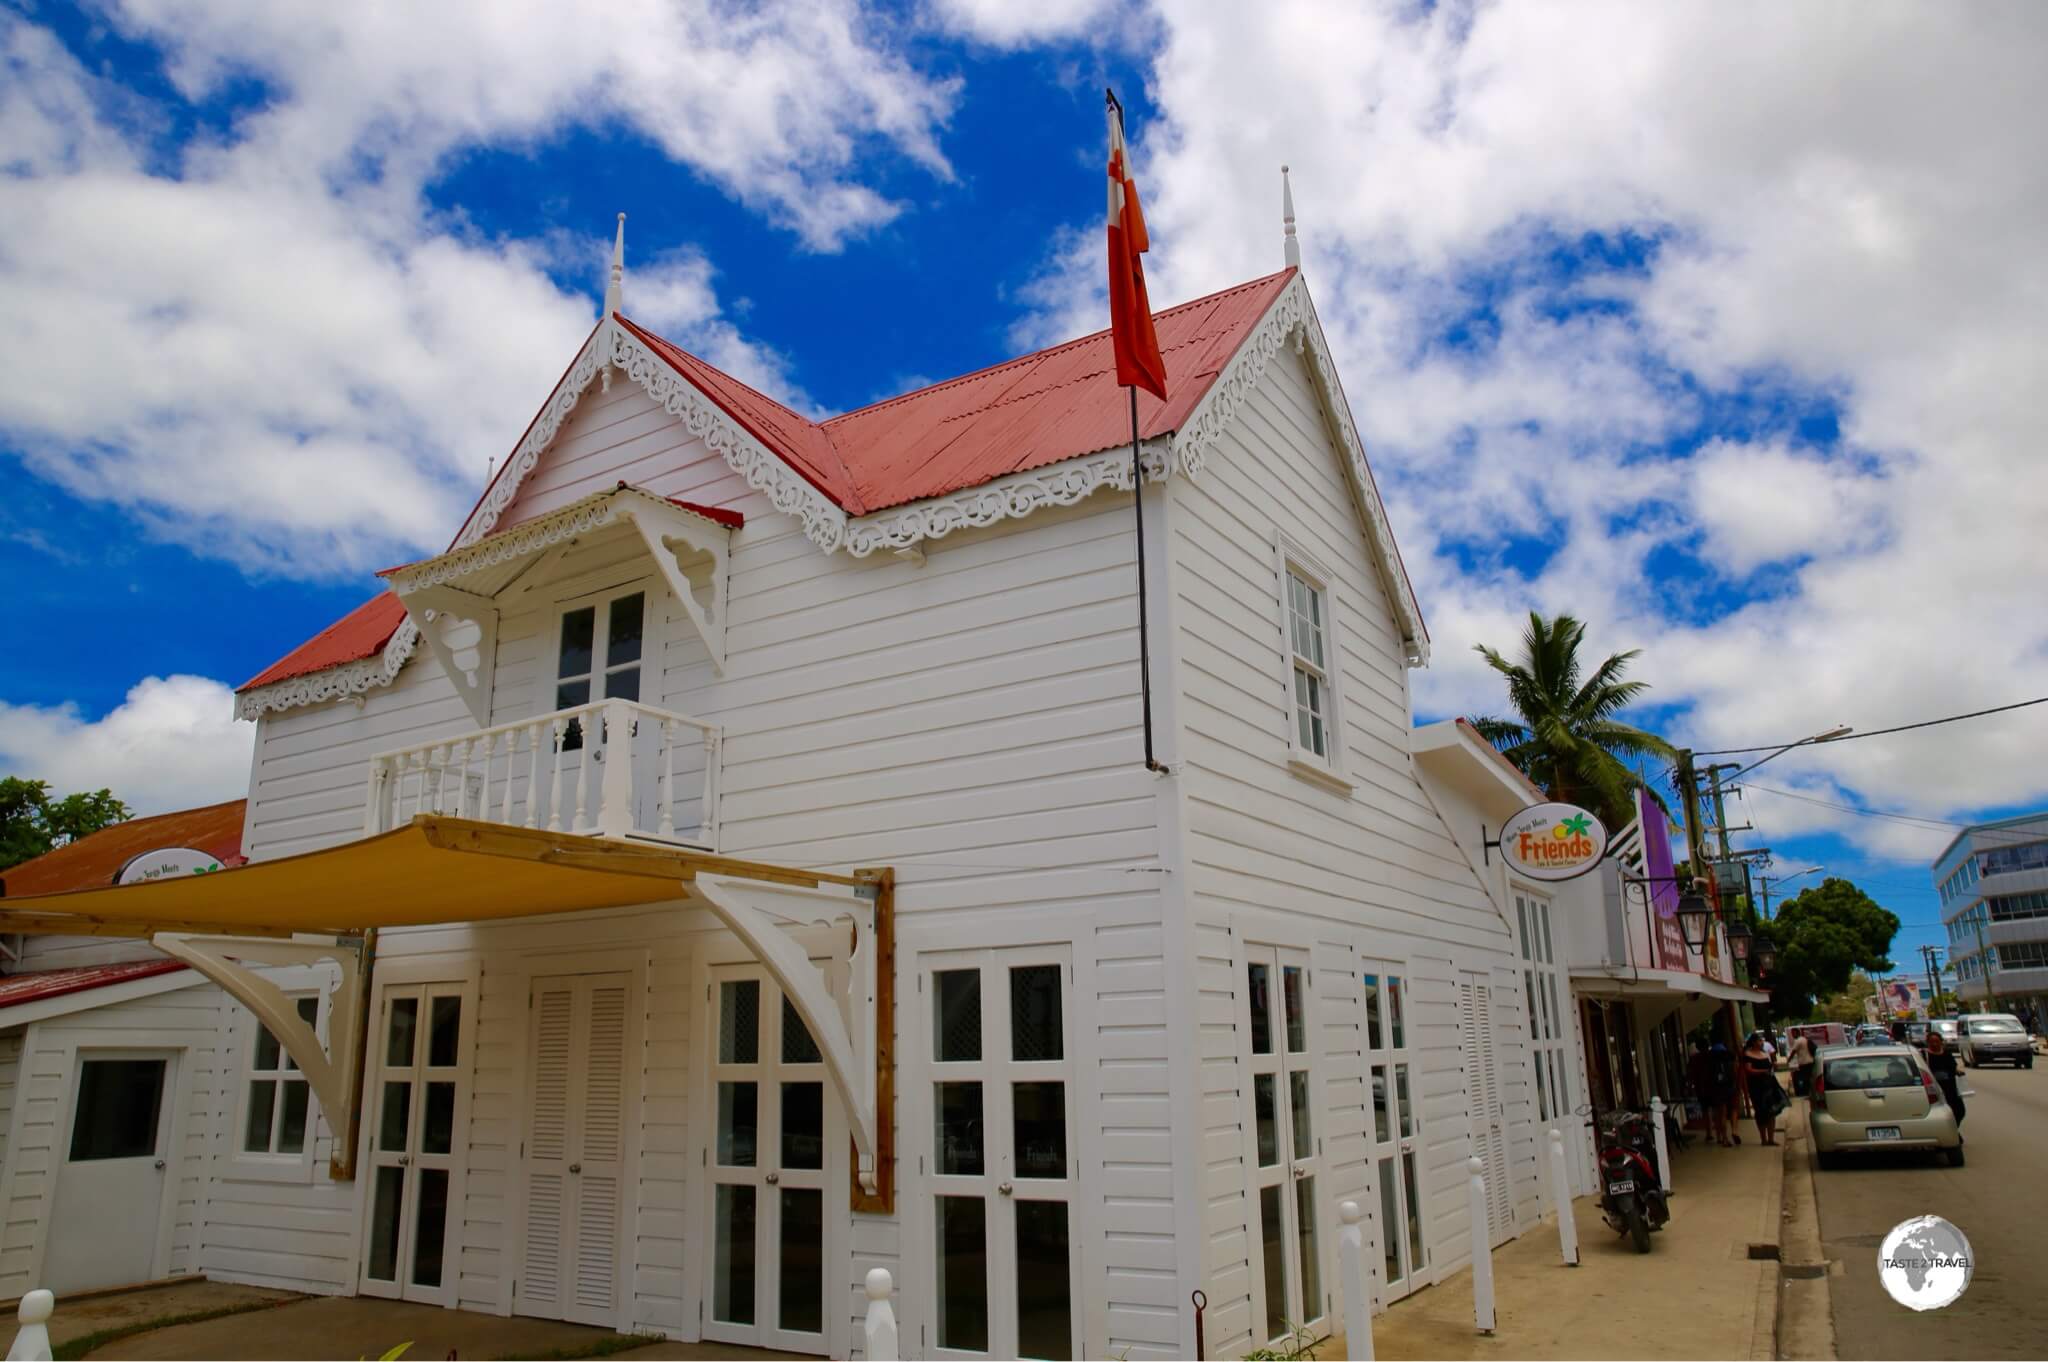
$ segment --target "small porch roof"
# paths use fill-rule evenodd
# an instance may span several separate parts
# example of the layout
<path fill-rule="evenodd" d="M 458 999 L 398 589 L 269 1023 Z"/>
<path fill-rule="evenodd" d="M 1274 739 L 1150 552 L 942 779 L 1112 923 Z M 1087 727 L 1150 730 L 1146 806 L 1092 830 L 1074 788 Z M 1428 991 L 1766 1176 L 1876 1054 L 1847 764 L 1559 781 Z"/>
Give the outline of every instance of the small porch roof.
<path fill-rule="evenodd" d="M 1570 974 L 1573 990 L 1584 995 L 1631 998 L 1683 998 L 1700 995 L 1730 1002 L 1766 1003 L 1771 996 L 1768 992 L 1690 972 L 1620 967 L 1572 967 Z"/>

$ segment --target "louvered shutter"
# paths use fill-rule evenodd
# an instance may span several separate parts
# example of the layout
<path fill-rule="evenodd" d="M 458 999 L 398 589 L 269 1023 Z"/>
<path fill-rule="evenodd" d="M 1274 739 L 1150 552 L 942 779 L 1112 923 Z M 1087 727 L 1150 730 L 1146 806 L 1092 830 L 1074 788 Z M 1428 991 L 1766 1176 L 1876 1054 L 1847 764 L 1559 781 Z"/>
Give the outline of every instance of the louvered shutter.
<path fill-rule="evenodd" d="M 624 981 L 586 980 L 581 991 L 587 1019 L 581 1058 L 583 1079 L 580 1107 L 580 1172 L 571 1180 L 577 1200 L 571 1248 L 574 1298 L 565 1316 L 585 1322 L 608 1325 L 614 1323 L 625 1153 L 625 1048 L 627 989 Z"/>
<path fill-rule="evenodd" d="M 521 1312 L 557 1316 L 562 1306 L 562 1250 L 569 1196 L 571 1057 L 576 992 L 568 980 L 536 983 L 533 1001 L 531 1105 L 525 1167 L 526 1225 L 524 1261 L 519 1283 Z"/>

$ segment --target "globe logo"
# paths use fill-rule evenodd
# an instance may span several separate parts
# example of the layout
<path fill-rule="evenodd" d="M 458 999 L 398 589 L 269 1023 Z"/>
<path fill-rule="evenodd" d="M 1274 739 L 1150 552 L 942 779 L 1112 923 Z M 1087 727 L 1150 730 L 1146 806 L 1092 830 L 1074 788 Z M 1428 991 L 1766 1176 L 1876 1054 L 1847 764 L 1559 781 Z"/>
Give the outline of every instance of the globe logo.
<path fill-rule="evenodd" d="M 1961 1230 L 1941 1216 L 1914 1217 L 1897 1225 L 1884 1237 L 1877 1261 L 1882 1284 L 1895 1301 L 1918 1312 L 1947 1307 L 1964 1293 L 1973 1275 L 1974 1262 L 1970 1245 Z"/>

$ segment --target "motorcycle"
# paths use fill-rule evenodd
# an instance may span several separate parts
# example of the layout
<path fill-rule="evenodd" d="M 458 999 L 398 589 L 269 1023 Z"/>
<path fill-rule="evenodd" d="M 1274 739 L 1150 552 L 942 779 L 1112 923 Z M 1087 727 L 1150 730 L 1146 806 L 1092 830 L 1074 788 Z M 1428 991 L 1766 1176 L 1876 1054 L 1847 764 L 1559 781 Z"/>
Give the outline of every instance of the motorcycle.
<path fill-rule="evenodd" d="M 1650 1232 L 1662 1229 L 1669 1219 L 1669 1210 L 1657 1163 L 1652 1117 L 1646 1112 L 1618 1111 L 1601 1114 L 1598 1123 L 1598 1162 L 1602 1186 L 1601 1214 L 1608 1225 L 1631 1240 L 1638 1253 L 1650 1252 Z"/>

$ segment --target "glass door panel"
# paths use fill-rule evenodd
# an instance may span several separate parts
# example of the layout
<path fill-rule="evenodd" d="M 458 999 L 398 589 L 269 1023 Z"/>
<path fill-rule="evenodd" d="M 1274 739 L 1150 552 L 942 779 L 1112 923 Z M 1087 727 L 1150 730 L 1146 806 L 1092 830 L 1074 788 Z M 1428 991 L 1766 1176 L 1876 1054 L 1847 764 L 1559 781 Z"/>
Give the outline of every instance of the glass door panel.
<path fill-rule="evenodd" d="M 456 1164 L 460 1102 L 468 1043 L 466 990 L 460 983 L 389 986 L 383 990 L 376 1049 L 379 1065 L 371 1123 L 371 1190 L 361 1287 L 367 1293 L 444 1304 L 451 1276 L 448 1263 L 452 1184 Z"/>
<path fill-rule="evenodd" d="M 1416 1072 L 1406 1027 L 1407 985 L 1397 965 L 1373 964 L 1362 973 L 1366 1061 L 1373 1110 L 1367 1129 L 1377 1190 L 1380 1294 L 1387 1303 L 1406 1295 L 1422 1283 L 1416 1269 L 1426 1263 L 1416 1179 L 1420 1122 L 1412 1076 Z"/>
<path fill-rule="evenodd" d="M 1255 945 L 1248 950 L 1245 994 L 1250 1054 L 1255 1194 L 1263 1324 L 1267 1341 L 1280 1340 L 1301 1329 L 1317 1336 L 1327 1331 L 1316 1189 L 1321 1166 L 1313 1044 L 1315 1033 L 1311 972 L 1305 951 Z"/>

